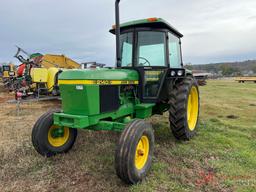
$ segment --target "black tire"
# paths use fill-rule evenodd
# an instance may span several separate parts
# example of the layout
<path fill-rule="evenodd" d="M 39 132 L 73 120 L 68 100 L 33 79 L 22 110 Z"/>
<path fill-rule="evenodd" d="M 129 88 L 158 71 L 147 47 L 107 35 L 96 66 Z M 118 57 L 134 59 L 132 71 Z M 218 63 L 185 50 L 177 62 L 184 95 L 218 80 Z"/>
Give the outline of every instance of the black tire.
<path fill-rule="evenodd" d="M 171 85 L 170 84 L 169 93 L 169 102 L 170 106 L 169 113 L 169 117 L 170 127 L 175 138 L 179 140 L 189 140 L 195 135 L 198 122 L 199 113 L 200 107 L 200 101 L 198 85 L 196 80 L 192 77 L 188 77 L 184 79 Z M 187 114 L 188 106 L 188 101 L 190 92 L 193 86 L 194 87 L 195 87 L 197 91 L 198 95 L 198 109 L 196 122 L 194 127 L 192 131 L 189 127 Z"/>
<path fill-rule="evenodd" d="M 53 110 L 48 112 L 47 112 L 40 117 L 35 124 L 32 130 L 32 143 L 37 152 L 43 156 L 50 157 L 57 154 L 61 153 L 65 153 L 69 151 L 72 147 L 76 139 L 77 135 L 77 130 L 72 128 L 66 128 L 69 132 L 68 138 L 66 142 L 62 145 L 57 147 L 50 144 L 49 140 L 48 139 L 48 133 L 53 124 L 53 113 L 61 112 L 58 110 Z"/>
<path fill-rule="evenodd" d="M 151 166 L 152 162 L 154 145 L 154 133 L 151 124 L 146 122 L 142 120 L 134 120 L 126 126 L 120 137 L 116 150 L 115 157 L 115 166 L 116 172 L 119 178 L 128 184 L 135 184 L 143 180 L 148 172 Z M 138 169 L 135 164 L 135 159 L 137 151 L 137 147 L 142 138 L 146 138 L 144 137 L 148 137 L 149 149 L 147 154 L 145 163 L 142 164 L 142 168 Z"/>

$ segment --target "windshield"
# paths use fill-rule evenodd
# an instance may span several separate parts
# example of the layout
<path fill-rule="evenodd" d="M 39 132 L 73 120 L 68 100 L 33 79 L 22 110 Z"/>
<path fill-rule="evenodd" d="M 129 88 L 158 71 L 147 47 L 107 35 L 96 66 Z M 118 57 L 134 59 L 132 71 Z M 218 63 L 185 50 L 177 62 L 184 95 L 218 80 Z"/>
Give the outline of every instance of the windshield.
<path fill-rule="evenodd" d="M 136 51 L 136 61 L 135 66 L 140 66 L 144 67 L 151 66 L 155 66 L 162 67 L 166 66 L 166 33 L 164 32 L 152 31 L 142 31 L 138 32 Z M 133 59 L 133 47 L 134 49 L 133 41 L 134 37 L 133 36 L 133 32 L 128 32 L 130 33 L 125 33 L 120 36 L 121 52 L 121 66 L 124 67 L 132 67 Z"/>
<path fill-rule="evenodd" d="M 165 45 L 165 41 L 166 37 L 164 32 L 159 32 L 153 31 L 155 32 L 149 31 L 144 31 L 142 32 L 138 32 L 138 51 L 137 49 L 138 55 L 137 62 L 137 66 L 166 66 L 166 58 Z"/>

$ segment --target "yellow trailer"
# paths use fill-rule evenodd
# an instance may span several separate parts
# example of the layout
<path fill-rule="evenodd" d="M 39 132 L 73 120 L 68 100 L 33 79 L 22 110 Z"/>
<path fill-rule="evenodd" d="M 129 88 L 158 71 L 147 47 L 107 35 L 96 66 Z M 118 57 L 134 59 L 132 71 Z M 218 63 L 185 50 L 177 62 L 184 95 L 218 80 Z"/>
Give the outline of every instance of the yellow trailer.
<path fill-rule="evenodd" d="M 239 83 L 252 82 L 256 83 L 256 77 L 239 77 L 235 78 L 235 81 L 239 82 Z"/>

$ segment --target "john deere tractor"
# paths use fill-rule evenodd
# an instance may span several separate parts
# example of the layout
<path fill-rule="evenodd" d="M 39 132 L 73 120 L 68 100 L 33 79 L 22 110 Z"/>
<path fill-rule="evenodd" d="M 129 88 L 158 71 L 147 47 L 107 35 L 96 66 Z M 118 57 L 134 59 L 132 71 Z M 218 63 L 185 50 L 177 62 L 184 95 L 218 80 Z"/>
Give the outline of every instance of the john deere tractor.
<path fill-rule="evenodd" d="M 151 18 L 119 24 L 119 4 L 120 0 L 116 0 L 116 25 L 109 31 L 116 35 L 116 68 L 110 69 L 105 68 L 93 70 L 72 70 L 61 73 L 59 77 L 59 82 L 62 101 L 62 109 L 48 112 L 42 115 L 34 125 L 32 133 L 32 141 L 37 152 L 44 156 L 49 157 L 61 153 L 68 152 L 72 147 L 76 139 L 78 129 L 91 130 L 97 131 L 102 130 L 117 131 L 121 132 L 120 138 L 116 148 L 115 157 L 115 167 L 118 177 L 128 184 L 134 184 L 140 182 L 147 174 L 151 166 L 155 141 L 153 128 L 145 119 L 157 114 L 161 115 L 169 111 L 170 130 L 178 140 L 190 140 L 195 134 L 198 121 L 199 107 L 199 93 L 198 86 L 191 72 L 183 68 L 181 52 L 181 40 L 182 34 L 161 18 Z"/>

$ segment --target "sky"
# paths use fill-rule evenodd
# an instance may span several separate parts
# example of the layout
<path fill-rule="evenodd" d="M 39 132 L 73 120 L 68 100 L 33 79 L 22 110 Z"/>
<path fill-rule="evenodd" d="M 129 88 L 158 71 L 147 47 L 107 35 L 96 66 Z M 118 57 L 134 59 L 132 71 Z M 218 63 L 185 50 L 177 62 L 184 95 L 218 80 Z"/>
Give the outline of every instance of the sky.
<path fill-rule="evenodd" d="M 96 61 L 100 63 L 104 63 L 110 66 L 114 66 L 115 62 L 115 37 L 108 32 L 111 27 L 114 23 L 114 0 L 43 0 L 0 0 L 0 62 L 13 62 L 18 63 L 13 56 L 16 51 L 15 45 L 22 47 L 29 53 L 38 52 L 45 54 L 63 54 L 79 62 Z M 120 8 L 121 16 L 121 22 L 152 17 L 160 17 L 165 19 L 181 32 L 184 36 L 182 40 L 183 57 L 184 63 L 201 64 L 229 61 L 238 61 L 256 59 L 256 0 L 210 0 L 212 1 L 201 0 L 121 0 Z"/>

